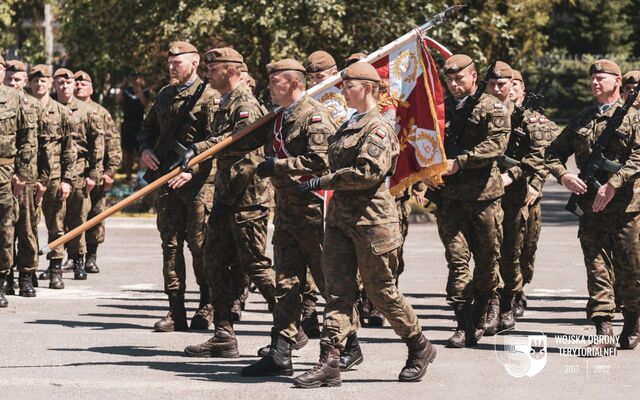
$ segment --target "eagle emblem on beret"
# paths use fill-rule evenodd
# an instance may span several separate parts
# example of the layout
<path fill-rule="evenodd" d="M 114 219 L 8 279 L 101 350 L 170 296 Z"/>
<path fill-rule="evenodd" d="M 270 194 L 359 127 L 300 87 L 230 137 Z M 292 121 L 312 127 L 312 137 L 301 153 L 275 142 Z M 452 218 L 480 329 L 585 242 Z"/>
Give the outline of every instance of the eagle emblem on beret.
<path fill-rule="evenodd" d="M 602 70 L 602 67 L 600 63 L 595 63 L 594 68 L 598 71 Z"/>

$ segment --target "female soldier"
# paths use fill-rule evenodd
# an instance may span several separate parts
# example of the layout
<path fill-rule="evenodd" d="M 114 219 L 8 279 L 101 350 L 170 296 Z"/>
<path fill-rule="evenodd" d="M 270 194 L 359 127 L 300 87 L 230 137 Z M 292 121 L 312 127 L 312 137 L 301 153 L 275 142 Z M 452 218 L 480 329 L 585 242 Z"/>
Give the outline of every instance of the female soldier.
<path fill-rule="evenodd" d="M 435 349 L 422 333 L 416 313 L 395 286 L 395 276 L 398 264 L 397 251 L 402 242 L 396 205 L 385 180 L 393 174 L 399 152 L 399 145 L 394 129 L 383 118 L 378 110 L 377 97 L 381 80 L 375 68 L 368 63 L 356 62 L 341 73 L 344 81 L 342 92 L 349 106 L 358 112 L 329 139 L 329 161 L 331 173 L 300 184 L 299 190 L 334 189 L 334 195 L 328 207 L 322 261 L 329 301 L 326 307 L 320 359 L 314 368 L 295 378 L 294 385 L 300 387 L 340 386 L 339 356 L 347 337 L 355 333 L 360 326 L 355 305 L 357 293 L 356 275 L 359 270 L 365 289 L 374 305 L 389 321 L 394 330 L 406 343 L 409 349 L 408 359 L 399 376 L 400 381 L 418 381 L 424 376 L 427 366 L 436 356 Z"/>

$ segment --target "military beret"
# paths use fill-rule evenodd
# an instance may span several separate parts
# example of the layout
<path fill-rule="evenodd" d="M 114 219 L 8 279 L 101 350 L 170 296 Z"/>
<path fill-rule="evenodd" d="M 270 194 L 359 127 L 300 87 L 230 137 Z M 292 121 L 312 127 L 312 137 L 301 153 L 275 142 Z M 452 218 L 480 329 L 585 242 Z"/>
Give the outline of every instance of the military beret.
<path fill-rule="evenodd" d="M 14 72 L 26 72 L 26 67 L 24 63 L 18 60 L 11 60 L 6 62 L 5 66 L 6 66 L 7 71 Z"/>
<path fill-rule="evenodd" d="M 0 54 L 0 63 L 1 65 L 5 65 L 5 63 L 4 59 Z"/>
<path fill-rule="evenodd" d="M 495 66 L 492 71 L 489 71 L 489 79 L 512 78 L 513 74 L 512 68 L 506 63 L 502 61 L 496 61 Z"/>
<path fill-rule="evenodd" d="M 633 70 L 635 71 L 630 71 L 625 74 L 622 78 L 622 84 L 623 86 L 629 84 L 637 84 L 640 80 L 640 70 Z"/>
<path fill-rule="evenodd" d="M 56 70 L 54 74 L 54 78 L 63 77 L 67 79 L 72 78 L 74 78 L 74 76 L 73 72 L 68 69 L 64 68 L 60 68 Z"/>
<path fill-rule="evenodd" d="M 247 72 L 248 74 L 248 66 L 243 62 L 240 67 L 240 71 L 243 72 Z"/>
<path fill-rule="evenodd" d="M 347 67 L 352 64 L 361 60 L 367 57 L 367 54 L 363 53 L 354 53 L 349 56 L 349 57 L 345 59 L 345 62 Z"/>
<path fill-rule="evenodd" d="M 266 68 L 269 74 L 272 74 L 277 72 L 286 71 L 298 71 L 303 73 L 307 73 L 305 69 L 298 61 L 291 59 L 284 59 L 273 63 L 268 64 Z"/>
<path fill-rule="evenodd" d="M 169 51 L 169 56 L 177 56 L 182 54 L 195 53 L 199 53 L 195 46 L 187 42 L 181 41 L 176 41 L 171 44 Z"/>
<path fill-rule="evenodd" d="M 366 80 L 380 83 L 381 79 L 375 68 L 371 64 L 364 62 L 356 62 L 345 69 L 341 72 L 341 76 L 343 80 Z"/>
<path fill-rule="evenodd" d="M 311 73 L 320 72 L 330 68 L 336 66 L 334 58 L 328 53 L 324 51 L 315 51 L 308 56 L 306 66 L 305 64 L 306 71 Z"/>
<path fill-rule="evenodd" d="M 87 73 L 85 71 L 79 70 L 81 71 L 77 71 L 74 75 L 75 80 L 78 81 L 85 81 L 92 82 L 91 76 Z"/>
<path fill-rule="evenodd" d="M 589 71 L 590 74 L 599 73 L 606 73 L 618 76 L 622 76 L 620 67 L 614 62 L 610 60 L 604 59 L 600 59 L 591 64 Z"/>
<path fill-rule="evenodd" d="M 454 74 L 459 72 L 466 68 L 473 63 L 472 58 L 466 55 L 462 54 L 455 54 L 448 58 L 445 62 L 444 66 L 444 70 L 445 74 Z"/>
<path fill-rule="evenodd" d="M 30 69 L 30 70 L 28 75 L 30 80 L 36 77 L 44 77 L 48 78 L 51 77 L 51 73 L 49 68 L 45 65 L 41 64 L 38 64 Z"/>
<path fill-rule="evenodd" d="M 524 82 L 523 78 L 521 74 L 518 70 L 512 69 L 512 79 L 514 80 L 518 80 L 522 82 Z"/>
<path fill-rule="evenodd" d="M 217 62 L 229 62 L 243 64 L 243 57 L 239 52 L 232 48 L 225 47 L 223 48 L 215 48 L 210 50 L 206 52 L 204 56 L 204 60 L 206 64 Z"/>

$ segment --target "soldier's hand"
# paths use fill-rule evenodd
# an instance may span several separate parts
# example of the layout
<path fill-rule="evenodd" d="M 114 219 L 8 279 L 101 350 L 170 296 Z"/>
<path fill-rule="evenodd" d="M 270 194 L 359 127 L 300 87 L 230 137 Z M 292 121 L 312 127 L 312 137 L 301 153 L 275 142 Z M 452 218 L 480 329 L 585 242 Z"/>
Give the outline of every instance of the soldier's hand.
<path fill-rule="evenodd" d="M 507 187 L 513 183 L 513 179 L 506 173 L 502 173 L 504 174 L 501 174 L 501 177 L 503 184 L 504 187 Z"/>
<path fill-rule="evenodd" d="M 69 196 L 71 191 L 71 186 L 69 183 L 65 182 L 61 182 L 58 191 L 58 196 L 61 201 L 65 201 Z"/>
<path fill-rule="evenodd" d="M 528 206 L 532 205 L 540 196 L 540 192 L 539 192 L 531 186 L 527 184 L 527 195 L 525 200 L 525 204 Z"/>
<path fill-rule="evenodd" d="M 563 186 L 573 193 L 578 194 L 576 195 L 581 195 L 587 192 L 587 186 L 585 182 L 580 179 L 577 175 L 568 173 L 561 177 L 560 181 Z"/>
<path fill-rule="evenodd" d="M 594 199 L 593 206 L 592 205 L 593 212 L 599 212 L 605 209 L 606 207 L 613 198 L 615 194 L 615 190 L 612 186 L 608 184 L 603 185 L 597 190 L 596 195 Z"/>
<path fill-rule="evenodd" d="M 417 204 L 421 205 L 419 206 L 424 206 L 425 202 L 425 198 L 424 197 L 425 193 L 421 191 L 413 190 L 412 189 L 411 193 L 413 197 Z"/>
<path fill-rule="evenodd" d="M 169 187 L 173 189 L 177 189 L 183 186 L 191 180 L 193 176 L 191 173 L 187 172 L 181 172 L 180 174 L 168 181 L 168 183 Z"/>
<path fill-rule="evenodd" d="M 256 173 L 260 178 L 264 178 L 269 177 L 274 175 L 275 171 L 275 158 L 269 158 L 257 165 Z"/>
<path fill-rule="evenodd" d="M 320 187 L 320 178 L 316 177 L 315 177 L 301 183 L 297 186 L 297 190 L 302 191 L 300 192 L 314 191 L 319 189 Z"/>
<path fill-rule="evenodd" d="M 84 179 L 84 185 L 85 193 L 88 195 L 94 189 L 96 185 L 96 181 L 95 181 L 92 179 L 87 177 L 85 178 Z"/>
<path fill-rule="evenodd" d="M 25 186 L 27 182 L 26 178 L 19 174 L 15 174 L 12 178 L 13 196 L 17 197 Z"/>
<path fill-rule="evenodd" d="M 106 193 L 110 191 L 113 185 L 114 181 L 113 177 L 107 174 L 104 174 L 103 177 L 103 182 L 102 187 L 103 185 L 103 191 Z"/>
<path fill-rule="evenodd" d="M 36 203 L 40 203 L 47 189 L 47 187 L 40 182 L 36 182 L 35 187 L 35 199 Z"/>
<path fill-rule="evenodd" d="M 141 158 L 145 166 L 150 169 L 154 171 L 158 169 L 160 164 L 160 162 L 152 150 L 147 149 L 142 152 Z"/>
<path fill-rule="evenodd" d="M 459 164 L 457 160 L 458 159 L 448 159 L 447 162 L 447 168 L 442 174 L 443 176 L 447 176 L 452 175 L 458 172 L 460 168 Z"/>
<path fill-rule="evenodd" d="M 196 153 L 194 149 L 190 148 L 184 153 L 181 164 L 181 169 L 186 172 L 189 168 L 189 162 L 195 157 Z"/>

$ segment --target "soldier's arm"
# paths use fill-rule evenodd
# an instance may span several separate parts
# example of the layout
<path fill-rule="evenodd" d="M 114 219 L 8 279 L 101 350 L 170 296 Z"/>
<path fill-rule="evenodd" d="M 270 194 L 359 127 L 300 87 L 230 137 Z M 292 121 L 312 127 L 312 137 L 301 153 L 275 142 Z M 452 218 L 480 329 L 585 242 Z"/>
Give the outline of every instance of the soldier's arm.
<path fill-rule="evenodd" d="M 525 179 L 529 180 L 539 172 L 543 173 L 539 176 L 545 179 L 548 173 L 544 167 L 544 153 L 549 144 L 556 138 L 559 133 L 559 126 L 543 117 L 544 119 L 537 118 L 532 122 L 528 123 L 524 131 L 527 132 L 531 142 L 529 152 L 522 159 L 520 164 L 510 168 L 507 172 L 514 181 L 521 179 Z"/>
<path fill-rule="evenodd" d="M 105 131 L 105 155 L 103 164 L 104 166 L 104 173 L 109 175 L 110 177 L 114 177 L 122 161 L 122 151 L 120 143 L 120 133 L 115 124 L 109 112 L 105 109 L 104 112 L 105 124 L 106 122 Z"/>
<path fill-rule="evenodd" d="M 146 150 L 153 150 L 156 144 L 157 139 L 160 131 L 160 127 L 158 121 L 156 105 L 155 102 L 145 117 L 143 121 L 142 128 L 138 134 L 137 139 L 139 146 L 140 154 Z"/>
<path fill-rule="evenodd" d="M 336 129 L 328 115 L 316 114 L 312 114 L 309 118 L 309 120 L 302 129 L 306 130 L 306 135 L 308 139 L 307 147 L 308 151 L 300 156 L 290 157 L 276 160 L 275 165 L 275 174 L 279 175 L 300 176 L 317 173 L 322 173 L 328 169 L 328 158 L 327 153 L 328 141 L 328 137 L 334 134 Z"/>
<path fill-rule="evenodd" d="M 497 158 L 504 154 L 508 141 L 511 125 L 506 107 L 498 102 L 492 104 L 492 109 L 486 112 L 480 123 L 486 123 L 488 132 L 486 138 L 466 154 L 458 155 L 457 160 L 461 170 L 486 168 L 492 165 Z"/>
<path fill-rule="evenodd" d="M 101 121 L 102 117 L 96 112 L 90 111 L 86 123 L 87 139 L 89 159 L 89 178 L 97 182 L 100 180 L 103 170 L 103 159 L 105 155 L 105 135 L 103 122 Z"/>
<path fill-rule="evenodd" d="M 44 129 L 43 120 L 46 110 L 42 107 L 38 107 L 38 135 L 37 139 L 38 143 L 37 170 L 37 181 L 46 186 L 50 179 L 51 167 L 50 160 L 47 153 L 49 142 L 47 137 L 44 134 Z"/>
<path fill-rule="evenodd" d="M 75 178 L 74 174 L 75 174 L 77 159 L 77 150 L 75 142 L 73 139 L 69 117 L 69 110 L 65 108 L 62 108 L 61 113 L 61 123 L 60 127 L 61 131 L 60 133 L 62 138 L 60 151 L 61 167 L 61 180 L 67 183 L 71 184 Z"/>
<path fill-rule="evenodd" d="M 219 100 L 211 96 L 207 103 L 202 105 L 198 113 L 198 120 L 200 124 L 199 128 L 202 132 L 202 136 L 206 140 L 214 136 L 213 128 L 213 124 L 215 112 L 218 108 Z M 203 171 L 199 163 L 190 168 L 190 172 L 195 176 Z M 202 141 L 193 143 L 191 147 L 195 150 Z M 210 169 L 206 169 L 207 173 L 209 173 Z"/>
<path fill-rule="evenodd" d="M 15 173 L 25 177 L 29 177 L 34 165 L 37 161 L 37 151 L 38 147 L 37 140 L 37 130 L 30 126 L 26 116 L 23 102 L 20 98 L 17 119 L 16 146 L 17 154 L 16 153 L 15 168 Z"/>
<path fill-rule="evenodd" d="M 323 189 L 346 190 L 364 190 L 372 188 L 384 181 L 387 174 L 392 167 L 392 160 L 393 154 L 392 150 L 391 135 L 396 135 L 390 127 L 376 127 L 368 133 L 363 145 L 357 158 L 355 166 L 340 169 L 333 173 L 320 177 L 320 187 Z"/>
<path fill-rule="evenodd" d="M 611 176 L 607 183 L 616 189 L 618 189 L 628 183 L 640 170 L 640 113 L 634 113 L 634 115 L 630 117 L 631 128 L 629 131 L 629 141 L 630 153 L 629 157 L 618 171 Z"/>
<path fill-rule="evenodd" d="M 574 130 L 573 123 L 569 123 L 553 142 L 549 145 L 545 151 L 544 160 L 544 168 L 547 170 L 560 182 L 561 177 L 569 172 L 566 167 L 566 161 L 574 152 L 572 144 L 573 137 L 575 133 Z"/>

